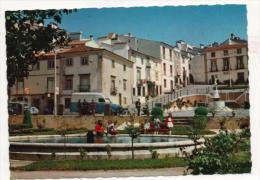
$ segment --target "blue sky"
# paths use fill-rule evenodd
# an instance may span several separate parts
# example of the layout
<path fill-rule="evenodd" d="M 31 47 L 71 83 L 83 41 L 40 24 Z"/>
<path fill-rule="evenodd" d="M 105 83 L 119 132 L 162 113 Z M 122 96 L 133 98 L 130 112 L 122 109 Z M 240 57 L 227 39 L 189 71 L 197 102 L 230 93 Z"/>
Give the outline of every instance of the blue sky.
<path fill-rule="evenodd" d="M 247 28 L 246 5 L 216 5 L 214 6 L 187 6 L 165 7 L 155 7 L 123 8 L 82 9 L 78 9 L 78 11 L 68 15 L 64 15 L 62 21 L 62 27 L 71 32 L 82 31 L 85 38 L 92 34 L 94 38 L 103 36 L 110 32 L 115 32 L 119 34 L 124 34 L 131 32 L 134 36 L 142 38 L 163 41 L 170 44 L 175 44 L 175 40 L 183 40 L 193 45 L 208 44 L 215 42 L 222 42 L 232 33 L 233 33 L 244 39 L 247 39 Z"/>

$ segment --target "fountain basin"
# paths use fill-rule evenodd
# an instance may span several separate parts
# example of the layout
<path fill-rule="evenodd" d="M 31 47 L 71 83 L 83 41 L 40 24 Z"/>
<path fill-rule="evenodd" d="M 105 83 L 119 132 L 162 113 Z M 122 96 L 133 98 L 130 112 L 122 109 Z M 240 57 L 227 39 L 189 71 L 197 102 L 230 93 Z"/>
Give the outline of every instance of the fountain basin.
<path fill-rule="evenodd" d="M 68 135 L 68 137 L 62 137 L 58 135 L 53 135 L 51 136 L 27 136 L 11 137 L 9 138 L 10 144 L 9 150 L 11 159 L 29 159 L 31 160 L 50 159 L 53 153 L 62 157 L 64 157 L 64 153 L 70 159 L 76 159 L 80 157 L 80 149 L 84 149 L 88 154 L 88 156 L 103 158 L 107 158 L 107 145 L 110 145 L 113 157 L 117 157 L 118 159 L 122 159 L 129 158 L 132 146 L 128 135 L 118 135 L 115 137 L 107 137 L 113 139 L 115 138 L 114 143 L 113 141 L 109 142 L 105 136 L 105 142 L 101 143 L 84 143 L 84 140 L 75 144 L 75 140 L 82 140 L 82 138 L 86 138 L 86 136 L 80 135 Z M 150 157 L 149 148 L 160 151 L 173 156 L 180 153 L 179 147 L 190 147 L 190 151 L 194 146 L 194 142 L 186 136 L 160 135 L 141 135 L 134 143 L 134 148 L 137 153 L 141 158 Z M 204 143 L 202 139 L 199 143 L 200 144 Z M 66 139 L 66 143 L 60 139 Z"/>

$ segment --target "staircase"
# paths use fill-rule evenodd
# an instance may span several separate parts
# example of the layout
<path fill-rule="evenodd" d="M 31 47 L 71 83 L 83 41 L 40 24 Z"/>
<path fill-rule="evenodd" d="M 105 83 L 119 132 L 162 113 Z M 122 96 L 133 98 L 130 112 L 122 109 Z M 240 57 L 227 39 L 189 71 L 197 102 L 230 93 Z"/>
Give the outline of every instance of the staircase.
<path fill-rule="evenodd" d="M 192 117 L 174 117 L 174 125 L 177 126 L 185 126 L 192 125 L 193 119 Z"/>
<path fill-rule="evenodd" d="M 190 85 L 186 87 L 175 91 L 169 94 L 165 94 L 148 100 L 148 106 L 150 110 L 154 107 L 155 107 L 156 103 L 160 103 L 161 105 L 165 105 L 171 102 L 175 101 L 179 98 L 188 97 L 186 96 L 203 95 L 209 95 L 213 88 L 213 86 L 205 85 Z M 145 106 L 145 102 L 142 106 L 143 107 Z"/>

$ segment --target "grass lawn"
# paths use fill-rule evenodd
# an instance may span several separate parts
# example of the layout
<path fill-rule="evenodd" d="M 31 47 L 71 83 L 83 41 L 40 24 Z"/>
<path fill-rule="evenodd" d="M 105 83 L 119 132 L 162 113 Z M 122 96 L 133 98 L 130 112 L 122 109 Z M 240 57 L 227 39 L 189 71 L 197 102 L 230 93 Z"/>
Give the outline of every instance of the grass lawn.
<path fill-rule="evenodd" d="M 180 158 L 176 157 L 177 158 L 159 159 L 155 159 L 133 160 L 128 160 L 130 159 L 124 160 L 54 160 L 42 161 L 36 162 L 26 166 L 22 167 L 15 168 L 14 170 L 36 171 L 39 170 L 102 170 L 123 169 L 143 169 L 156 168 L 183 167 L 187 165 L 186 160 L 185 162 L 184 158 Z"/>
<path fill-rule="evenodd" d="M 183 158 L 177 157 L 172 158 L 162 159 L 150 159 L 138 160 L 140 159 L 133 160 L 129 159 L 125 160 L 54 160 L 40 161 L 21 167 L 13 168 L 13 170 L 33 171 L 46 170 L 102 170 L 125 169 L 145 169 L 162 168 L 179 167 L 183 167 L 187 166 L 187 161 Z M 251 156 L 250 152 L 244 151 L 235 154 L 233 161 L 238 167 L 237 173 L 249 173 L 251 170 Z"/>

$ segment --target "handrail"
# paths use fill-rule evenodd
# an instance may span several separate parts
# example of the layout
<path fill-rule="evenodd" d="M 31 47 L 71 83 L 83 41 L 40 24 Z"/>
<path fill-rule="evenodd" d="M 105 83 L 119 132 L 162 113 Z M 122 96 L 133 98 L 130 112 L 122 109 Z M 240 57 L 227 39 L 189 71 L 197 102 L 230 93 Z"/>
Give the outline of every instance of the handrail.
<path fill-rule="evenodd" d="M 210 94 L 210 93 L 213 88 L 213 86 L 197 85 L 190 85 L 186 87 L 181 89 L 177 90 L 176 91 L 169 94 L 165 94 L 154 98 L 147 101 L 148 105 L 148 108 L 151 109 L 155 106 L 155 103 L 160 103 L 163 105 L 168 104 L 168 103 L 176 100 L 179 98 L 187 96 L 196 95 L 206 95 Z M 142 106 L 140 107 L 145 107 L 146 105 L 146 103 L 144 103 L 140 105 Z"/>

